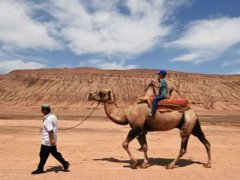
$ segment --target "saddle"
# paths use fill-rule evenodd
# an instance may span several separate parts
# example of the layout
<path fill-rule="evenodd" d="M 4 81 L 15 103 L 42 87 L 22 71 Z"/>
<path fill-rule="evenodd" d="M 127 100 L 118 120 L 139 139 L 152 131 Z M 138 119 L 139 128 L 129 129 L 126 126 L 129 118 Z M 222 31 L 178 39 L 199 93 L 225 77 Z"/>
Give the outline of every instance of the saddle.
<path fill-rule="evenodd" d="M 168 98 L 170 99 L 166 99 L 158 101 L 157 110 L 161 112 L 169 112 L 178 110 L 179 111 L 184 111 L 190 108 L 188 105 L 189 104 L 189 100 L 185 98 L 177 99 L 172 99 Z M 138 103 L 146 103 L 151 107 L 152 107 L 153 99 L 154 101 L 154 96 L 152 96 L 147 99 L 141 98 L 138 99 Z"/>

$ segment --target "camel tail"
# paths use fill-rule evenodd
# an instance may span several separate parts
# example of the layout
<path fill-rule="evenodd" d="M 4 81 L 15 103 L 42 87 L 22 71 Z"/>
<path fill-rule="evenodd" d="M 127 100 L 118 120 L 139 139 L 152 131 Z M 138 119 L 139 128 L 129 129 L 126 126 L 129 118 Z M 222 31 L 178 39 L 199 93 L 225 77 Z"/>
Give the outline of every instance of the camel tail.
<path fill-rule="evenodd" d="M 195 137 L 200 137 L 205 139 L 205 136 L 203 132 L 199 121 L 199 118 L 196 113 L 197 119 L 197 120 L 194 127 L 192 131 L 192 135 L 197 136 Z"/>
<path fill-rule="evenodd" d="M 210 143 L 206 138 L 201 128 L 201 127 L 198 117 L 195 125 L 192 131 L 192 135 L 196 136 L 202 143 L 205 147 L 208 155 L 208 162 L 203 166 L 209 168 L 211 167 L 211 145 Z"/>
<path fill-rule="evenodd" d="M 192 133 L 194 136 L 198 136 L 199 133 L 200 135 L 202 131 L 199 120 L 197 119 L 196 123 L 192 131 Z"/>

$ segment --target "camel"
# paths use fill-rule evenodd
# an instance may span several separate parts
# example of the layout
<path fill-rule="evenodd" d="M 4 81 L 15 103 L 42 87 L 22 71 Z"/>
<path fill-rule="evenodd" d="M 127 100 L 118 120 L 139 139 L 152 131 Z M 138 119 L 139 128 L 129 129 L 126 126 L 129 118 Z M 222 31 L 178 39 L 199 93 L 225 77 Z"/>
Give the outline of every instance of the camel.
<path fill-rule="evenodd" d="M 120 108 L 115 101 L 115 96 L 111 90 L 106 90 L 104 91 L 100 91 L 93 93 L 89 93 L 88 100 L 96 101 L 104 104 L 105 113 L 110 120 L 119 125 L 125 125 L 129 124 L 131 128 L 125 140 L 123 141 L 122 146 L 128 154 L 131 161 L 131 167 L 136 169 L 139 165 L 141 169 L 142 168 L 146 168 L 150 166 L 147 153 L 148 149 L 146 137 L 147 132 L 154 131 L 167 131 L 176 128 L 180 129 L 181 144 L 179 153 L 177 157 L 170 163 L 164 166 L 167 169 L 173 169 L 181 157 L 186 153 L 187 149 L 188 141 L 191 134 L 195 136 L 202 142 L 206 149 L 208 157 L 208 162 L 202 166 L 206 168 L 211 168 L 211 153 L 210 144 L 208 140 L 206 139 L 201 127 L 197 114 L 190 108 L 183 111 L 179 111 L 163 112 L 157 111 L 155 117 L 151 118 L 147 116 L 151 109 L 147 103 L 136 104 L 126 107 Z M 142 148 L 144 155 L 144 160 L 142 164 L 139 164 L 137 159 L 133 156 L 129 149 L 129 143 L 136 138 L 137 138 Z M 155 94 L 155 85 L 151 82 L 145 91 L 145 99 L 150 96 Z"/>

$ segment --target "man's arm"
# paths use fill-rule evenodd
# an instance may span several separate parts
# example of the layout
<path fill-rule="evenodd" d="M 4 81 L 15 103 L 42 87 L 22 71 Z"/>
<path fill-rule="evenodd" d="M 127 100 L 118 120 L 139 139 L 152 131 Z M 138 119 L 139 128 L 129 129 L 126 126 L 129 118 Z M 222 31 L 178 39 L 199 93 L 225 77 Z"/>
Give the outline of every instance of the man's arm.
<path fill-rule="evenodd" d="M 51 145 L 55 145 L 54 137 L 53 132 L 54 131 L 50 131 L 48 132 L 49 136 L 50 142 Z"/>

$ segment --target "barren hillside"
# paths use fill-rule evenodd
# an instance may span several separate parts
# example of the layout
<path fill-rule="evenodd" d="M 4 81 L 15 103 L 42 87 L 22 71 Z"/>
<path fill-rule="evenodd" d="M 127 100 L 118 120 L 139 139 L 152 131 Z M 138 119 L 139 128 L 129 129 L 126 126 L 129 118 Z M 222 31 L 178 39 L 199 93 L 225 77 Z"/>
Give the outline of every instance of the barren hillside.
<path fill-rule="evenodd" d="M 6 105 L 11 108 L 25 108 L 23 109 L 39 108 L 39 105 L 44 102 L 48 102 L 58 108 L 78 110 L 84 107 L 88 107 L 92 105 L 92 103 L 87 102 L 87 96 L 89 92 L 92 92 L 98 89 L 112 89 L 116 96 L 119 103 L 126 104 L 133 104 L 138 97 L 143 95 L 143 91 L 150 80 L 154 78 L 154 74 L 158 70 L 146 70 L 142 69 L 130 70 L 100 70 L 92 68 L 76 68 L 74 69 L 49 69 L 27 70 L 21 70 L 13 71 L 7 74 L 0 75 L 0 107 L 6 107 Z M 170 85 L 178 89 L 182 96 L 188 98 L 195 103 L 193 106 L 200 108 L 211 109 L 230 110 L 228 109 L 240 110 L 240 75 L 213 75 L 186 73 L 169 71 L 168 81 Z"/>

